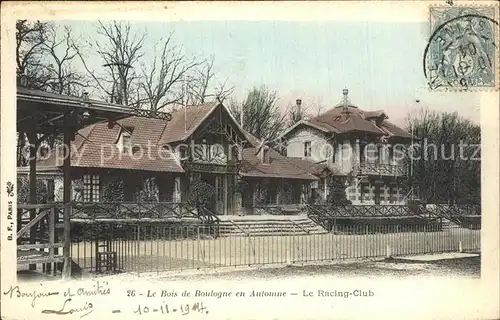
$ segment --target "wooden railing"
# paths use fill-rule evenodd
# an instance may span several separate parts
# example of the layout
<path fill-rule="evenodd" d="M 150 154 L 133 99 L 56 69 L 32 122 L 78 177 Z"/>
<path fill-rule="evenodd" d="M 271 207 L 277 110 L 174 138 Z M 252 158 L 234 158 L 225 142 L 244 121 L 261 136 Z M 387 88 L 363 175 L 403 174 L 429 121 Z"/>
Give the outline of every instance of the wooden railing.
<path fill-rule="evenodd" d="M 308 208 L 313 208 L 321 212 L 328 212 L 328 215 L 339 217 L 398 217 L 417 216 L 425 214 L 422 208 L 418 208 L 406 205 L 339 205 L 319 204 L 317 205 L 309 205 Z"/>
<path fill-rule="evenodd" d="M 108 219 L 125 218 L 141 219 L 148 218 L 158 218 L 156 219 L 168 218 L 199 217 L 193 208 L 184 203 L 166 202 L 75 202 L 71 205 L 73 206 L 72 218 L 93 219 L 97 219 L 110 218 Z"/>
<path fill-rule="evenodd" d="M 355 169 L 359 174 L 366 175 L 372 175 L 393 176 L 407 176 L 407 165 L 398 165 L 384 164 L 376 163 L 362 162 L 357 165 Z"/>
<path fill-rule="evenodd" d="M 295 215 L 301 213 L 305 209 L 305 205 L 303 204 L 259 204 L 254 207 L 255 210 L 258 210 L 270 215 Z"/>
<path fill-rule="evenodd" d="M 222 164 L 214 163 L 197 162 L 189 159 L 190 160 L 181 160 L 181 164 L 184 170 L 191 172 L 212 173 L 238 173 L 239 163 L 237 162 L 230 162 Z"/>
<path fill-rule="evenodd" d="M 308 215 L 312 220 L 321 225 L 331 228 L 337 219 L 347 218 L 370 219 L 396 218 L 405 219 L 423 219 L 427 221 L 438 221 L 440 224 L 444 218 L 463 227 L 480 225 L 481 208 L 477 205 L 401 205 L 344 205 L 319 204 L 315 205 L 307 205 Z"/>
<path fill-rule="evenodd" d="M 171 218 L 175 219 L 190 218 L 198 219 L 203 224 L 207 226 L 218 226 L 220 221 L 219 217 L 207 208 L 203 206 L 199 208 L 195 208 L 185 203 L 165 202 L 73 202 L 72 219 L 125 219 L 130 221 L 134 219 L 167 219 Z"/>
<path fill-rule="evenodd" d="M 63 218 L 64 206 L 62 203 L 53 203 L 49 204 L 17 204 L 18 215 L 17 236 L 18 264 L 27 264 L 34 265 L 38 263 L 49 263 L 64 262 L 64 257 L 57 249 L 64 248 L 66 240 L 62 232 L 56 232 L 60 229 L 64 229 L 64 216 Z M 51 265 L 53 275 L 56 270 L 55 265 Z"/>
<path fill-rule="evenodd" d="M 438 204 L 436 205 L 429 205 L 425 208 L 430 214 L 440 218 L 447 220 L 460 226 L 466 227 L 479 226 L 481 222 L 481 205 L 454 204 L 449 205 L 445 204 Z"/>
<path fill-rule="evenodd" d="M 197 211 L 197 214 L 203 225 L 207 228 L 208 234 L 211 234 L 217 237 L 219 236 L 220 226 L 220 219 L 217 215 L 207 208 L 203 206 L 204 207 L 200 207 Z"/>

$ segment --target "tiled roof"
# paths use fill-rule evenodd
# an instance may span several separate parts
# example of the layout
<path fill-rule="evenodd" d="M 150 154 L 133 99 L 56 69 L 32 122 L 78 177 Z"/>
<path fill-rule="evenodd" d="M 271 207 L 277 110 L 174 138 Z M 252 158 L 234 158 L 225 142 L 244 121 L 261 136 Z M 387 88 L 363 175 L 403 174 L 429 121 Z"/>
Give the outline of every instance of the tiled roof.
<path fill-rule="evenodd" d="M 188 137 L 219 104 L 206 104 L 199 106 L 186 108 L 188 130 L 184 130 L 184 110 L 179 110 L 173 114 L 172 121 L 166 122 L 162 120 L 136 117 L 130 117 L 118 121 L 119 125 L 115 125 L 110 128 L 107 123 L 94 124 L 81 130 L 72 143 L 72 156 L 71 165 L 75 167 L 129 169 L 166 172 L 185 172 L 179 163 L 169 151 L 162 149 L 162 153 L 158 153 L 159 147 L 171 142 L 180 141 Z M 251 146 L 246 148 L 243 153 L 243 161 L 240 173 L 244 176 L 285 178 L 315 180 L 316 167 L 309 165 L 300 164 L 300 159 L 292 159 L 283 156 L 273 149 L 269 149 L 270 159 L 269 163 L 261 163 L 256 153 L 256 148 L 262 141 L 243 130 L 242 131 L 249 141 Z M 142 146 L 145 154 L 150 156 L 139 157 L 138 153 L 131 156 L 120 152 L 116 144 L 123 128 L 132 128 L 131 142 L 132 146 Z M 54 152 L 48 159 L 39 161 L 37 166 L 62 166 L 62 157 L 56 157 Z"/>
<path fill-rule="evenodd" d="M 220 104 L 215 102 L 193 106 L 189 106 L 185 108 L 180 108 L 172 113 L 172 119 L 166 124 L 165 129 L 160 139 L 159 143 L 164 144 L 182 141 L 189 137 L 198 127 Z"/>
<path fill-rule="evenodd" d="M 374 123 L 372 121 L 365 119 L 362 110 L 354 107 L 349 107 L 345 108 L 341 107 L 337 107 L 309 120 L 313 123 L 320 125 L 332 127 L 340 132 L 344 133 L 358 131 L 367 132 L 378 135 L 385 135 L 385 132 Z M 346 119 L 342 113 L 346 108 L 349 113 L 349 117 Z"/>
<path fill-rule="evenodd" d="M 387 121 L 387 116 L 383 110 L 371 111 L 364 111 L 349 103 L 345 109 L 343 106 L 339 105 L 317 116 L 307 120 L 303 120 L 301 124 L 306 125 L 310 125 L 328 132 L 339 133 L 362 132 L 377 135 L 388 135 L 403 138 L 411 138 L 410 134 L 401 128 Z M 295 126 L 288 129 L 284 134 L 285 135 L 296 127 Z M 379 117 L 382 121 L 378 123 L 375 120 Z M 347 111 L 347 117 L 343 112 Z"/>
<path fill-rule="evenodd" d="M 337 175 L 341 175 L 340 171 L 339 171 L 328 166 L 328 164 L 324 162 L 320 163 L 317 163 L 309 159 L 293 158 L 289 157 L 291 158 L 286 158 L 295 165 L 304 170 L 316 176 L 318 176 L 322 175 L 325 170 L 326 170 L 333 173 Z"/>
<path fill-rule="evenodd" d="M 165 127 L 165 121 L 163 120 L 138 117 L 130 117 L 117 121 L 121 126 L 115 124 L 111 129 L 107 123 L 94 124 L 79 131 L 81 135 L 77 135 L 72 143 L 72 151 L 71 166 L 78 167 L 129 169 L 166 172 L 185 172 L 171 152 L 167 150 L 158 148 L 158 142 Z M 123 128 L 134 128 L 131 138 L 131 145 L 140 148 L 130 155 L 120 152 L 116 143 Z M 61 150 L 58 157 L 53 151 L 48 159 L 39 161 L 37 165 L 42 166 L 62 166 Z"/>
<path fill-rule="evenodd" d="M 243 161 L 240 172 L 241 175 L 247 177 L 261 177 L 284 178 L 293 179 L 314 180 L 318 179 L 312 173 L 305 169 L 295 165 L 290 158 L 283 156 L 273 149 L 269 149 L 269 163 L 262 163 L 256 154 L 256 148 L 244 148 L 243 155 Z"/>
<path fill-rule="evenodd" d="M 269 150 L 269 163 L 262 163 L 256 154 L 262 141 L 251 134 L 245 131 L 245 133 L 253 147 L 246 148 L 243 153 L 243 163 L 241 171 L 242 176 L 267 177 L 272 177 L 290 178 L 311 180 L 315 180 L 318 178 L 314 175 L 320 175 L 327 166 L 317 165 L 311 161 L 303 160 L 298 158 L 286 157 L 282 155 L 277 151 L 271 148 Z"/>

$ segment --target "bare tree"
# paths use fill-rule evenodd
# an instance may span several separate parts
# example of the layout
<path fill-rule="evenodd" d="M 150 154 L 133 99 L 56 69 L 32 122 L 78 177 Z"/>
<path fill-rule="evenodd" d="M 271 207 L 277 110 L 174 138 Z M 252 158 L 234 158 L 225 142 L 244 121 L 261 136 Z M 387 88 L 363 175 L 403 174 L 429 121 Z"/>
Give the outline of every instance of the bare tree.
<path fill-rule="evenodd" d="M 278 99 L 276 91 L 269 91 L 264 85 L 260 88 L 253 88 L 248 94 L 246 99 L 241 103 L 234 101 L 230 104 L 231 113 L 238 119 L 241 117 L 241 112 L 243 109 L 243 128 L 253 135 L 262 140 L 273 141 L 283 129 L 286 123 L 286 115 L 282 115 L 277 104 Z"/>
<path fill-rule="evenodd" d="M 133 105 L 137 104 L 137 95 L 139 75 L 136 73 L 135 68 L 144 53 L 142 49 L 145 37 L 145 34 L 139 35 L 131 32 L 131 27 L 129 23 L 123 23 L 114 21 L 108 24 L 98 21 L 97 33 L 104 38 L 104 42 L 94 41 L 88 44 L 94 47 L 101 60 L 105 71 L 103 75 L 91 69 L 81 51 L 76 45 L 75 47 L 84 67 L 92 79 L 96 88 L 102 91 L 109 102 L 126 105 Z"/>
<path fill-rule="evenodd" d="M 480 152 L 481 132 L 480 126 L 460 116 L 456 113 L 442 113 L 423 108 L 418 110 L 416 114 L 408 115 L 406 129 L 420 139 L 413 150 L 413 159 L 411 183 L 419 192 L 420 197 L 429 203 L 472 203 L 476 204 L 480 202 L 481 171 Z"/>
<path fill-rule="evenodd" d="M 212 90 L 210 87 L 215 79 L 215 74 L 213 69 L 215 58 L 212 56 L 201 64 L 199 68 L 194 69 L 193 75 L 190 78 L 188 84 L 188 102 L 191 104 L 198 104 L 206 102 L 208 100 L 218 99 L 223 102 L 228 96 L 232 94 L 234 87 L 227 88 L 227 79 L 224 83 L 218 82 Z"/>
<path fill-rule="evenodd" d="M 321 114 L 322 114 L 324 108 L 323 105 L 323 101 L 322 97 L 317 97 L 317 98 L 313 100 L 309 107 L 308 112 L 312 117 L 318 116 Z"/>
<path fill-rule="evenodd" d="M 286 125 L 290 126 L 303 119 L 309 117 L 314 117 L 319 116 L 322 112 L 323 107 L 321 103 L 322 99 L 318 97 L 318 98 L 312 100 L 308 103 L 302 100 L 300 108 L 296 105 L 288 104 L 286 108 L 286 112 L 285 113 L 289 115 L 288 124 Z"/>
<path fill-rule="evenodd" d="M 43 66 L 43 62 L 44 54 L 43 55 L 44 45 L 47 40 L 48 34 L 53 27 L 51 23 L 36 21 L 18 20 L 16 23 L 16 63 L 17 75 L 24 78 L 24 86 L 36 89 L 44 89 L 49 81 L 50 76 Z"/>
<path fill-rule="evenodd" d="M 184 55 L 181 48 L 172 44 L 172 34 L 163 42 L 160 56 L 155 54 L 154 59 L 150 68 L 143 66 L 142 71 L 143 76 L 139 85 L 140 90 L 139 95 L 143 97 L 139 99 L 140 103 L 148 105 L 151 110 L 157 111 L 163 109 L 165 106 L 178 103 L 182 100 L 185 93 L 183 87 L 186 80 L 188 71 L 201 64 L 193 58 L 189 58 Z"/>
<path fill-rule="evenodd" d="M 55 93 L 77 96 L 81 95 L 83 89 L 89 85 L 89 84 L 84 75 L 76 70 L 73 63 L 77 55 L 77 48 L 75 43 L 72 38 L 70 27 L 64 27 L 64 33 L 62 37 L 58 37 L 55 29 L 51 30 L 47 39 L 43 45 L 43 49 L 46 54 L 48 62 L 43 66 L 50 75 L 50 78 L 47 84 Z"/>

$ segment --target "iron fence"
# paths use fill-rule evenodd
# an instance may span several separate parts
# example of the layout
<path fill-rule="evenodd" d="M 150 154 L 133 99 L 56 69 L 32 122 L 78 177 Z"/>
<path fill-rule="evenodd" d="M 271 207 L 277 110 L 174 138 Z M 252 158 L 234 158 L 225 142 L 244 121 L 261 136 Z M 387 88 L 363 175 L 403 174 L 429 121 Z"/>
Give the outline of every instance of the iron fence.
<path fill-rule="evenodd" d="M 468 228 L 456 225 L 387 225 L 377 228 L 360 225 L 346 226 L 340 231 L 309 234 L 292 225 L 286 233 L 275 232 L 256 236 L 249 232 L 242 236 L 218 236 L 213 229 L 200 225 L 192 226 L 139 223 L 99 223 L 80 234 L 73 229 L 73 242 L 71 248 L 71 256 L 80 267 L 88 271 L 155 272 L 174 270 L 212 268 L 275 264 L 289 264 L 319 261 L 332 261 L 361 258 L 373 258 L 391 256 L 434 253 L 480 251 L 480 226 Z M 283 226 L 276 225 L 277 230 Z"/>

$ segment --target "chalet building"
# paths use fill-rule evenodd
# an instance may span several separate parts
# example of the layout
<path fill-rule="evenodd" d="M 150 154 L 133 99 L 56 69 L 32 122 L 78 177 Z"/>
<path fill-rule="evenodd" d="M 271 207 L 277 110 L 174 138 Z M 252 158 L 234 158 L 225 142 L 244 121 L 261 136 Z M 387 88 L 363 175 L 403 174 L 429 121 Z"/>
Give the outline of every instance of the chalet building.
<path fill-rule="evenodd" d="M 216 102 L 182 108 L 172 113 L 170 120 L 135 117 L 128 117 L 112 122 L 93 124 L 79 131 L 71 145 L 72 200 L 79 202 L 169 202 L 178 203 L 187 201 L 192 186 L 199 180 L 209 183 L 216 190 L 211 209 L 218 215 L 255 214 L 268 213 L 272 210 L 282 210 L 299 211 L 301 206 L 312 196 L 321 176 L 327 175 L 328 168 L 322 164 L 316 164 L 310 159 L 289 158 L 263 144 L 256 138 L 244 131 L 222 103 Z M 42 156 L 37 163 L 37 176 L 49 182 L 56 201 L 60 198 L 61 188 L 60 177 L 63 161 L 62 150 L 57 149 Z M 28 168 L 18 168 L 19 174 L 28 173 Z"/>
<path fill-rule="evenodd" d="M 365 111 L 352 104 L 348 98 L 348 90 L 343 90 L 343 100 L 333 108 L 313 118 L 304 118 L 288 129 L 280 137 L 284 155 L 290 157 L 325 164 L 334 175 L 320 178 L 318 192 L 325 200 L 328 194 L 327 186 L 332 177 L 342 180 L 346 187 L 347 199 L 354 204 L 404 204 L 409 191 L 406 185 L 408 174 L 408 165 L 404 156 L 405 150 L 412 142 L 412 136 L 399 127 L 389 122 L 386 114 L 383 110 L 373 111 Z"/>

